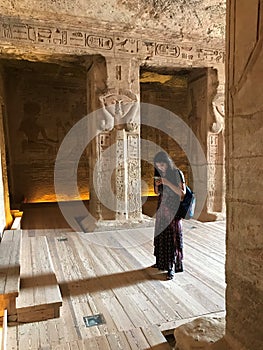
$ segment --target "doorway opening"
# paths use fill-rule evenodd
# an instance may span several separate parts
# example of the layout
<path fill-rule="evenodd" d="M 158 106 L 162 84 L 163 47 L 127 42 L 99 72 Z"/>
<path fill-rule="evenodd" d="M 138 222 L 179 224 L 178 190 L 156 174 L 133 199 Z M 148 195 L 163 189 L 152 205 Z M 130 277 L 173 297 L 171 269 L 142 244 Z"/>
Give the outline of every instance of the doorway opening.
<path fill-rule="evenodd" d="M 3 72 L 3 82 L 5 97 L 5 102 L 4 106 L 5 112 L 4 124 L 7 159 L 7 166 L 10 206 L 11 210 L 24 210 L 29 207 L 39 210 L 43 217 L 43 208 L 55 208 L 56 216 L 61 214 L 56 204 L 56 196 L 54 186 L 54 169 L 57 153 L 61 143 L 71 127 L 87 114 L 87 68 L 78 57 L 71 57 L 71 61 L 59 61 L 55 63 L 41 62 L 34 62 L 23 60 L 2 60 Z M 64 198 L 67 201 L 89 200 L 89 162 L 87 156 L 83 153 L 78 166 L 78 178 L 79 198 Z M 87 66 L 88 58 L 85 62 Z"/>
<path fill-rule="evenodd" d="M 196 68 L 188 69 L 182 68 L 174 69 L 162 68 L 142 68 L 140 74 L 141 102 L 159 106 L 171 112 L 171 114 L 183 120 L 195 134 L 205 151 L 206 147 L 206 142 L 207 122 L 206 117 L 208 113 L 208 107 L 207 68 Z M 169 120 L 166 120 L 168 113 L 164 117 L 160 112 L 160 129 L 150 127 L 144 124 L 144 115 L 141 116 L 141 139 L 151 141 L 149 148 L 145 150 L 142 142 L 142 153 L 146 155 L 145 158 L 152 161 L 155 155 L 160 148 L 169 154 L 177 167 L 183 171 L 187 185 L 192 186 L 193 179 L 192 173 L 188 158 L 181 146 L 177 141 L 162 131 L 162 125 L 167 124 L 164 128 L 169 129 Z M 153 164 L 142 159 L 141 166 L 142 183 L 146 184 L 145 189 L 142 185 L 142 195 L 148 198 L 143 206 L 143 212 L 148 215 L 153 216 L 156 209 L 156 198 L 153 186 Z M 183 139 L 185 143 L 188 142 L 188 135 L 184 135 Z"/>

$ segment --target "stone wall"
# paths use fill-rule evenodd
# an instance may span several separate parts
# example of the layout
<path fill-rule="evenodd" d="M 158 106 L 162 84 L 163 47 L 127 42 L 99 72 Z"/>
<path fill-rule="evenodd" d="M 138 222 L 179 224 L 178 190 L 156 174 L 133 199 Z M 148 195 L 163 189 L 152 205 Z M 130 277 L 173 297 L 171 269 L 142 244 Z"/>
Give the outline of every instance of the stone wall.
<path fill-rule="evenodd" d="M 226 150 L 227 158 L 227 214 L 228 218 L 227 229 L 227 250 L 226 271 L 227 291 L 226 295 L 227 317 L 226 335 L 229 341 L 233 344 L 235 349 L 243 349 L 250 350 L 261 349 L 263 345 L 262 330 L 263 288 L 263 267 L 262 260 L 263 240 L 262 229 L 263 225 L 262 214 L 263 197 L 262 193 L 263 159 L 263 149 L 262 145 L 263 131 L 262 123 L 263 113 L 263 97 L 261 88 L 263 76 L 262 64 L 263 56 L 262 44 L 263 36 L 262 1 L 254 0 L 249 2 L 245 0 L 233 1 L 229 0 L 228 23 L 227 35 L 229 60 L 227 70 L 227 102 L 226 106 L 227 124 L 226 134 L 227 146 Z"/>
<path fill-rule="evenodd" d="M 4 122 L 7 116 L 6 110 L 5 93 L 3 77 L 3 71 L 1 66 L 0 71 L 0 174 L 3 174 L 0 177 L 0 238 L 4 229 L 11 224 L 12 220 L 10 209 L 9 195 L 8 184 L 8 177 L 6 155 L 6 137 L 5 133 Z"/>
<path fill-rule="evenodd" d="M 178 1 L 170 0 L 142 0 L 138 1 L 122 0 L 110 0 L 106 2 L 102 0 L 35 0 L 31 1 L 23 0 L 13 0 L 15 1 L 2 0 L 0 6 L 0 13 L 5 16 L 13 16 L 20 15 L 26 17 L 37 18 L 45 20 L 48 18 L 59 22 L 63 21 L 65 23 L 75 17 L 74 23 L 84 23 L 102 24 L 107 22 L 110 28 L 123 28 L 124 32 L 138 29 L 148 31 L 152 29 L 162 31 L 167 35 L 167 31 L 172 32 L 180 39 L 189 39 L 191 40 L 199 38 L 208 42 L 215 39 L 220 41 L 224 39 L 225 28 L 223 18 L 225 14 L 225 1 L 211 0 L 209 2 L 205 0 L 182 0 Z"/>
<path fill-rule="evenodd" d="M 12 205 L 23 202 L 56 201 L 54 186 L 54 167 L 57 152 L 63 139 L 72 126 L 87 113 L 86 98 L 86 83 L 85 68 L 76 65 L 67 67 L 59 65 L 18 61 L 3 62 L 6 91 L 6 104 L 8 115 L 6 125 L 8 132 L 8 146 L 10 185 L 10 194 Z M 88 160 L 82 156 L 78 167 L 80 196 L 84 199 L 88 199 Z M 64 198 L 70 200 L 77 198 Z"/>
<path fill-rule="evenodd" d="M 4 187 L 3 178 L 1 178 L 0 181 L 0 238 L 1 238 L 3 230 L 5 229 L 6 225 L 6 221 L 5 204 L 5 200 L 4 195 L 5 195 L 4 191 Z M 2 173 L 2 157 L 0 153 L 0 170 Z"/>

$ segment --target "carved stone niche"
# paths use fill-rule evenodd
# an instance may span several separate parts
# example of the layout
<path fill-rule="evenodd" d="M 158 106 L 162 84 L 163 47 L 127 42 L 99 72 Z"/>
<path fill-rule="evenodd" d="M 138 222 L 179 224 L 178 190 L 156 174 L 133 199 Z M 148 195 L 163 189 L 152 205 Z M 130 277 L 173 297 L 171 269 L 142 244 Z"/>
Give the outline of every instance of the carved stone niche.
<path fill-rule="evenodd" d="M 103 131 L 111 131 L 114 127 L 118 130 L 124 130 L 131 132 L 138 132 L 139 128 L 139 123 L 138 112 L 139 108 L 138 97 L 132 91 L 128 90 L 121 90 L 118 92 L 109 92 L 99 97 L 102 107 L 102 119 L 100 123 L 99 129 Z"/>

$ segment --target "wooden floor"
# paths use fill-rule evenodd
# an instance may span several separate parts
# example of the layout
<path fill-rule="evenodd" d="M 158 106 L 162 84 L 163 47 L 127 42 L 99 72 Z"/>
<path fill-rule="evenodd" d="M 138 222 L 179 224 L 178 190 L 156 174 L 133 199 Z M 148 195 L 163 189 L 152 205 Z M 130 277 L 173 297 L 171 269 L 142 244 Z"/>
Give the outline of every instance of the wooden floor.
<path fill-rule="evenodd" d="M 203 223 L 194 220 L 184 221 L 184 272 L 176 274 L 173 281 L 166 280 L 166 274 L 151 267 L 154 262 L 153 249 L 153 228 L 147 228 L 91 233 L 73 233 L 63 229 L 33 230 L 23 230 L 23 236 L 46 235 L 57 278 L 63 297 L 60 318 L 51 320 L 8 327 L 8 335 L 7 350 L 66 349 L 106 349 L 105 344 L 100 346 L 100 339 L 107 339 L 109 346 L 111 338 L 118 334 L 128 341 L 140 329 L 145 331 L 157 327 L 165 333 L 190 319 L 202 316 L 223 316 L 225 308 L 225 222 Z M 82 317 L 101 313 L 105 320 L 104 324 L 87 328 Z M 114 350 L 122 347 L 116 345 L 107 347 Z M 96 347 L 92 347 L 92 341 L 97 338 Z M 124 350 L 134 348 L 129 344 Z M 115 344 L 119 344 L 115 338 Z"/>

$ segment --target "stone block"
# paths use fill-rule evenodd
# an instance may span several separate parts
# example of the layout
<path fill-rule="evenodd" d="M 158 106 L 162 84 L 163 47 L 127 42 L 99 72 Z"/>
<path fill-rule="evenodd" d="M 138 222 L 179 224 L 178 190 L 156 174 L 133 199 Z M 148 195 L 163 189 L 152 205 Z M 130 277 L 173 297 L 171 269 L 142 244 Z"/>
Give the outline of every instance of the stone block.
<path fill-rule="evenodd" d="M 262 157 L 263 150 L 262 141 L 262 112 L 258 112 L 253 115 L 235 116 L 233 122 L 233 150 L 230 158 L 238 158 L 242 161 L 241 157 L 245 157 L 258 156 Z M 259 162 L 254 158 L 254 161 L 257 165 Z"/>
<path fill-rule="evenodd" d="M 206 350 L 210 349 L 211 344 L 218 342 L 224 336 L 225 328 L 225 322 L 224 318 L 198 318 L 188 323 L 184 324 L 180 326 L 175 329 L 174 334 L 176 341 L 176 350 L 192 350 L 196 349 L 201 350 Z"/>
<path fill-rule="evenodd" d="M 245 202 L 240 202 L 236 200 L 232 200 L 228 202 L 229 220 L 227 230 L 227 246 L 231 249 L 238 250 L 259 248 L 263 249 L 262 220 L 262 205 Z M 249 215 L 249 219 L 241 220 L 241 218 L 248 218 Z"/>
<path fill-rule="evenodd" d="M 263 344 L 262 325 L 263 292 L 261 288 L 255 285 L 255 283 L 242 279 L 242 276 L 232 273 L 229 277 L 232 281 L 228 285 L 226 294 L 227 308 L 227 313 L 226 317 L 227 321 L 227 333 L 231 335 L 237 342 L 244 345 L 245 349 L 252 350 L 261 349 Z"/>
<path fill-rule="evenodd" d="M 263 166 L 263 156 L 259 157 L 248 157 L 240 159 L 234 159 L 232 162 L 233 169 L 235 175 L 232 180 L 233 191 L 238 195 L 239 200 L 246 201 L 250 203 L 258 203 L 258 193 L 260 193 L 262 188 Z"/>

